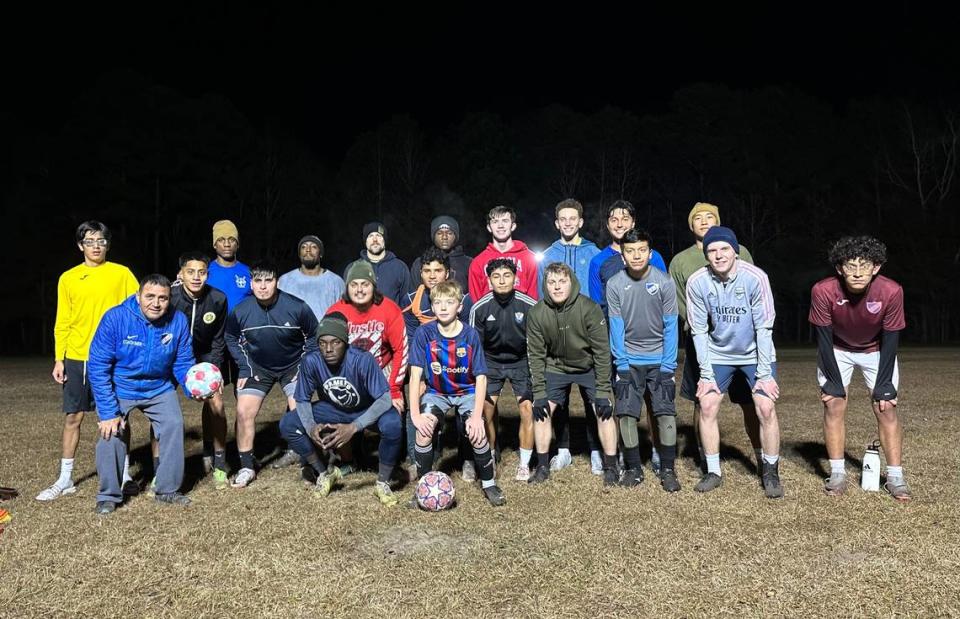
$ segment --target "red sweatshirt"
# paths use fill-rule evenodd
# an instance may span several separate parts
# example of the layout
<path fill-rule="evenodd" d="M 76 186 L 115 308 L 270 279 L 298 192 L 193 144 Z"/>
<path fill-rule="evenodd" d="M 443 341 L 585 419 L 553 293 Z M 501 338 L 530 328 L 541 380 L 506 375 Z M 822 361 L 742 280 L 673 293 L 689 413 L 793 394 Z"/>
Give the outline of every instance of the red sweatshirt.
<path fill-rule="evenodd" d="M 513 245 L 507 252 L 501 253 L 491 243 L 478 255 L 472 261 L 469 272 L 469 293 L 473 302 L 477 302 L 483 295 L 490 291 L 489 282 L 486 272 L 486 265 L 495 258 L 506 258 L 511 260 L 517 265 L 517 280 L 515 289 L 534 299 L 539 299 L 537 265 L 535 254 L 521 241 L 513 240 Z"/>
<path fill-rule="evenodd" d="M 377 360 L 379 365 L 387 376 L 392 399 L 397 399 L 402 397 L 408 362 L 408 349 L 405 324 L 400 307 L 386 296 L 379 305 L 371 305 L 367 311 L 362 313 L 354 306 L 342 300 L 337 302 L 328 308 L 327 313 L 340 312 L 348 319 L 349 341 L 351 345 L 371 353 Z"/>

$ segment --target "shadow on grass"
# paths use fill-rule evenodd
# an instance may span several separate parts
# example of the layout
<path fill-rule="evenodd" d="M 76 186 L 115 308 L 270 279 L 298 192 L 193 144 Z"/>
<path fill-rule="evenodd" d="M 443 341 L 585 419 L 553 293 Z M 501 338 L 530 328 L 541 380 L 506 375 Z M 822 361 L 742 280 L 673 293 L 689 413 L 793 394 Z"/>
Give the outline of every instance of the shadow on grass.
<path fill-rule="evenodd" d="M 824 478 L 829 477 L 830 473 L 828 469 L 824 467 L 823 463 L 826 458 L 826 452 L 823 442 L 804 441 L 803 442 L 785 443 L 784 447 L 784 451 L 788 450 L 802 458 L 813 474 Z M 862 458 L 857 457 L 846 451 L 844 455 L 847 461 L 853 464 L 853 469 L 860 470 L 862 467 Z"/>

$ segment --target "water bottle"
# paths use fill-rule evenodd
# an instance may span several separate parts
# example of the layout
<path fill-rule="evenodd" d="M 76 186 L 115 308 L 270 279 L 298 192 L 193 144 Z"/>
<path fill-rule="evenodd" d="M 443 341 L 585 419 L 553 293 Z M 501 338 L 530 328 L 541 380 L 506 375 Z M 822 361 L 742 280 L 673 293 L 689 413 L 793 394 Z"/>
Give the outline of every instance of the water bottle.
<path fill-rule="evenodd" d="M 862 462 L 861 486 L 863 490 L 874 492 L 879 491 L 880 481 L 880 469 L 881 465 L 879 452 L 880 446 L 878 440 L 866 446 Z"/>

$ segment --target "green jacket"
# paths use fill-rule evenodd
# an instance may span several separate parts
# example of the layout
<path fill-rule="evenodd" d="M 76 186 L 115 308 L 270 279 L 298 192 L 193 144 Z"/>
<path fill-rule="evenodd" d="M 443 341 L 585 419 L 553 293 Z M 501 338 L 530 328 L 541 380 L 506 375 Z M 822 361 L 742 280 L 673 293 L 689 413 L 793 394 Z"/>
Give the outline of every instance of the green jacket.
<path fill-rule="evenodd" d="M 688 330 L 686 302 L 686 282 L 692 274 L 701 268 L 708 265 L 702 249 L 695 244 L 674 256 L 669 265 L 669 273 L 675 283 L 677 293 L 678 315 L 684 330 Z M 747 263 L 754 264 L 753 259 L 748 249 L 740 244 L 739 258 Z"/>
<path fill-rule="evenodd" d="M 607 326 L 600 306 L 588 297 L 580 294 L 580 283 L 573 277 L 570 297 L 561 305 L 555 305 L 548 295 L 545 280 L 541 290 L 541 300 L 527 313 L 527 350 L 534 400 L 546 398 L 545 372 L 560 373 L 582 373 L 595 369 L 596 379 L 596 397 L 612 400 L 610 379 L 611 361 Z"/>

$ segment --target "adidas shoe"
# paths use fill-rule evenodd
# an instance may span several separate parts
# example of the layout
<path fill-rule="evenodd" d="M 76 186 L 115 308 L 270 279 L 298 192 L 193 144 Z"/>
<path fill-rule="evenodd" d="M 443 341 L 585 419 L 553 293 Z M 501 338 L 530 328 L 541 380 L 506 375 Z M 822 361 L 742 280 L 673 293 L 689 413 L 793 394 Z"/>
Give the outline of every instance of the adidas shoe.
<path fill-rule="evenodd" d="M 498 486 L 495 485 L 483 488 L 483 492 L 489 503 L 493 506 L 502 506 L 507 502 L 504 494 Z"/>
<path fill-rule="evenodd" d="M 61 487 L 57 482 L 42 491 L 36 496 L 36 500 L 41 501 L 52 501 L 62 496 L 66 495 L 73 494 L 78 490 L 71 480 L 69 486 Z"/>
<path fill-rule="evenodd" d="M 572 457 L 568 450 L 557 454 L 550 459 L 550 471 L 559 471 L 570 466 L 572 463 Z"/>
<path fill-rule="evenodd" d="M 315 486 L 315 491 L 318 497 L 327 497 L 335 485 L 342 481 L 342 474 L 339 467 L 335 466 L 318 476 Z"/>

